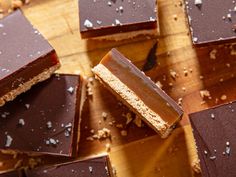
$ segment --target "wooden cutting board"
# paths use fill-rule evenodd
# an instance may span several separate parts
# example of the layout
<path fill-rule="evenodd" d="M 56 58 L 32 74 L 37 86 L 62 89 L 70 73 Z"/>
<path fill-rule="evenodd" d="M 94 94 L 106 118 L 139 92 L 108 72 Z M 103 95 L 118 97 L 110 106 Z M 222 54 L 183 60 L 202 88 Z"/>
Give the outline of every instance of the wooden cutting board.
<path fill-rule="evenodd" d="M 139 128 L 132 123 L 128 127 L 125 123 L 127 119 L 121 114 L 128 113 L 127 109 L 119 105 L 114 97 L 98 83 L 95 81 L 92 87 L 93 93 L 86 102 L 82 116 L 81 137 L 78 158 L 82 158 L 95 155 L 106 152 L 106 144 L 111 144 L 111 148 L 109 154 L 116 173 L 118 177 L 180 177 L 199 176 L 191 170 L 197 158 L 193 137 L 188 119 L 188 114 L 197 111 L 236 99 L 236 80 L 234 76 L 236 73 L 236 63 L 234 47 L 225 46 L 216 46 L 205 48 L 196 49 L 192 46 L 190 38 L 184 10 L 183 2 L 179 0 L 158 0 L 159 10 L 160 28 L 161 34 L 159 38 L 157 54 L 159 64 L 145 74 L 149 75 L 155 82 L 159 81 L 163 84 L 163 89 L 173 98 L 177 101 L 181 98 L 185 115 L 180 125 L 167 140 L 163 140 L 150 129 L 146 126 Z M 100 60 L 111 48 L 115 47 L 122 52 L 136 64 L 140 68 L 144 65 L 149 51 L 157 39 L 136 39 L 131 41 L 113 42 L 101 41 L 81 40 L 78 28 L 78 4 L 77 0 L 32 0 L 31 3 L 23 8 L 25 14 L 36 28 L 46 37 L 56 50 L 60 59 L 62 66 L 58 72 L 63 73 L 79 73 L 87 77 L 92 76 L 91 67 L 97 64 Z M 112 140 L 92 141 L 88 141 L 86 137 L 91 136 L 91 130 L 96 131 L 105 127 L 111 130 Z M 23 155 L 13 159 L 12 155 L 0 154 L 0 161 L 5 162 L 0 166 L 0 170 L 5 170 L 14 167 L 15 163 L 21 159 L 25 159 L 23 164 L 27 162 L 28 158 Z M 69 159 L 42 157 L 44 163 L 51 163 Z M 211 94 L 211 99 L 207 98 L 203 99 L 200 95 L 199 90 L 208 90 Z M 213 49 L 217 49 L 216 59 L 211 59 L 209 54 Z M 174 71 L 179 75 L 175 79 L 170 75 L 170 70 Z M 103 111 L 108 114 L 107 120 L 103 122 L 102 115 Z M 226 95 L 227 99 L 221 101 L 221 95 Z M 127 131 L 127 137 L 122 134 L 122 130 Z"/>

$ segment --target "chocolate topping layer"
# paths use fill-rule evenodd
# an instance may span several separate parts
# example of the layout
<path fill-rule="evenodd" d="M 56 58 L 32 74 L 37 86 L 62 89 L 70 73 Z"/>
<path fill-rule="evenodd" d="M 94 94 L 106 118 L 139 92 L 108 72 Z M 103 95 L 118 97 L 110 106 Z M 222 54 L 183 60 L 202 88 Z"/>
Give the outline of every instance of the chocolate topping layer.
<path fill-rule="evenodd" d="M 200 1 L 192 0 L 186 0 L 186 9 L 192 36 L 193 43 L 198 45 L 203 44 L 214 43 L 225 42 L 229 42 L 235 40 L 236 36 L 236 15 L 235 10 L 236 2 L 231 0 L 204 0 Z"/>
<path fill-rule="evenodd" d="M 32 87 L 32 89 L 21 95 L 13 101 L 0 108 L 0 149 L 9 149 L 27 152 L 36 152 L 59 155 L 70 156 L 75 154 L 77 143 L 77 138 L 79 123 L 80 94 L 81 82 L 80 77 L 76 75 L 55 75 L 49 79 Z"/>
<path fill-rule="evenodd" d="M 102 0 L 79 0 L 79 7 L 80 27 L 80 31 L 83 37 L 95 37 L 99 36 L 112 34 L 116 33 L 132 31 L 148 29 L 155 29 L 157 26 L 157 9 L 156 0 L 130 0 L 132 1 L 124 0 L 126 1 L 120 0 L 110 0 L 106 1 Z"/>
<path fill-rule="evenodd" d="M 104 157 L 95 158 L 82 161 L 76 161 L 58 165 L 42 168 L 31 170 L 26 171 L 26 176 L 29 177 L 39 177 L 37 176 L 44 177 L 109 177 L 110 175 L 108 168 L 108 158 L 104 156 Z"/>
<path fill-rule="evenodd" d="M 236 170 L 235 166 L 236 158 L 236 143 L 235 139 L 236 135 L 236 102 L 227 104 L 223 105 L 196 113 L 190 114 L 190 119 L 197 147 L 203 177 L 220 177 L 224 176 L 229 177 L 236 177 Z"/>
<path fill-rule="evenodd" d="M 16 88 L 21 84 L 28 81 L 45 70 L 59 63 L 55 51 L 47 41 L 43 37 L 38 30 L 36 30 L 24 16 L 19 9 L 8 16 L 0 20 L 0 97 L 12 90 Z"/>

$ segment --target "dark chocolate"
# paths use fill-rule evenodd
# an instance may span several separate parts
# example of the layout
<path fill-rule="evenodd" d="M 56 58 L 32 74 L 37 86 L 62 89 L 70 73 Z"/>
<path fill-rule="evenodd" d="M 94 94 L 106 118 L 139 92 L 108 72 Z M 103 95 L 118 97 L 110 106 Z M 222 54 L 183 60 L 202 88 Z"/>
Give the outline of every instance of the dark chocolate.
<path fill-rule="evenodd" d="M 16 171 L 12 171 L 12 172 L 1 173 L 0 176 L 1 177 L 22 177 L 20 173 L 21 172 Z"/>
<path fill-rule="evenodd" d="M 100 0 L 79 0 L 79 7 L 80 27 L 80 31 L 83 38 L 95 37 L 112 34 L 123 32 L 127 32 L 139 30 L 153 29 L 157 28 L 157 9 L 156 0 L 144 0 L 146 1 L 140 0 L 106 0 L 108 1 Z"/>
<path fill-rule="evenodd" d="M 0 97 L 4 96 L 8 92 L 19 87 L 19 85 L 23 84 L 44 71 L 57 64 L 59 64 L 55 51 L 45 38 L 41 35 L 39 31 L 33 27 L 30 23 L 24 16 L 20 10 L 17 10 L 6 17 L 0 20 Z"/>
<path fill-rule="evenodd" d="M 80 91 L 82 83 L 80 77 L 77 75 L 53 75 L 51 78 L 32 87 L 32 89 L 21 95 L 13 101 L 8 103 L 0 108 L 0 149 L 9 149 L 18 151 L 50 154 L 67 156 L 71 156 L 76 153 L 77 139 L 79 128 Z"/>
<path fill-rule="evenodd" d="M 201 167 L 203 177 L 236 177 L 236 169 L 235 165 L 236 159 L 236 143 L 235 139 L 236 135 L 236 102 L 227 104 L 223 105 L 196 113 L 190 114 L 190 120 L 193 130 L 194 137 L 195 139 Z"/>
<path fill-rule="evenodd" d="M 108 157 L 104 156 L 105 157 L 100 157 L 92 159 L 90 159 L 82 161 L 76 161 L 58 165 L 50 166 L 52 167 L 47 167 L 31 170 L 27 170 L 26 173 L 26 177 L 76 177 L 109 177 L 111 176 L 109 170 Z"/>
<path fill-rule="evenodd" d="M 197 45 L 211 44 L 214 43 L 230 42 L 235 41 L 236 37 L 236 32 L 235 28 L 236 20 L 236 5 L 235 1 L 229 0 L 185 0 L 186 4 L 186 9 L 189 23 L 192 36 L 193 43 Z"/>

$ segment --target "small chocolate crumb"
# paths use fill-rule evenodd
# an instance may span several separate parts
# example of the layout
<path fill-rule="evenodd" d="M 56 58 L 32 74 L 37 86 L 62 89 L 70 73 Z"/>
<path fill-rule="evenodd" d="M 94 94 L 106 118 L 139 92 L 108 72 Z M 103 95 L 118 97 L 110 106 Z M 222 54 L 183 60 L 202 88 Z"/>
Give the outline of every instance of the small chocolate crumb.
<path fill-rule="evenodd" d="M 171 69 L 170 72 L 171 77 L 175 80 L 178 76 L 178 75 L 175 71 Z"/>
<path fill-rule="evenodd" d="M 210 59 L 216 59 L 217 50 L 215 49 L 214 49 L 210 52 L 209 56 L 210 54 Z"/>
<path fill-rule="evenodd" d="M 127 134 L 128 134 L 126 130 L 123 130 L 120 132 L 122 136 L 127 136 Z"/>
<path fill-rule="evenodd" d="M 225 101 L 227 98 L 227 96 L 225 95 L 223 95 L 219 98 L 223 101 Z"/>

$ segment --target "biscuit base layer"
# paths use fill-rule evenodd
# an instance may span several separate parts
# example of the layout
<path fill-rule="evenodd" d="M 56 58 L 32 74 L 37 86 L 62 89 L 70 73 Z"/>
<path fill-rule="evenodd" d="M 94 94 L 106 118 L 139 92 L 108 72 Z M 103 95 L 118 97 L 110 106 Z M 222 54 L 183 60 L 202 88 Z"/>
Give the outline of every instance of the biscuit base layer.
<path fill-rule="evenodd" d="M 28 90 L 34 85 L 39 82 L 41 82 L 49 78 L 60 66 L 60 64 L 58 64 L 53 66 L 48 69 L 45 70 L 41 73 L 36 76 L 35 76 L 30 80 L 24 83 L 19 85 L 19 87 L 13 90 L 12 90 L 0 98 L 0 106 L 3 106 L 6 102 L 11 101 L 16 98 L 16 97 L 22 93 L 26 92 Z"/>
<path fill-rule="evenodd" d="M 143 121 L 145 122 L 158 133 L 160 134 L 162 138 L 166 138 L 172 132 L 173 128 L 173 126 L 164 121 L 158 114 L 153 111 L 148 107 L 145 104 L 135 93 L 135 92 L 130 89 L 123 83 L 114 75 L 103 65 L 102 64 L 98 64 L 97 66 L 93 68 L 93 71 L 102 84 L 104 84 L 112 93 L 135 113 L 142 118 Z"/>
<path fill-rule="evenodd" d="M 128 39 L 132 39 L 139 36 L 143 36 L 148 38 L 153 37 L 158 35 L 158 30 L 156 29 L 153 29 L 149 30 L 144 30 L 128 32 L 118 33 L 110 35 L 105 35 L 105 36 L 90 38 L 96 40 L 101 40 L 116 41 L 120 41 Z"/>

